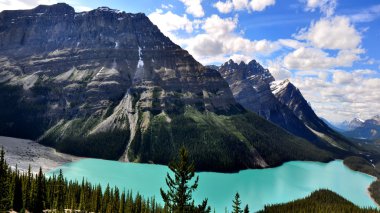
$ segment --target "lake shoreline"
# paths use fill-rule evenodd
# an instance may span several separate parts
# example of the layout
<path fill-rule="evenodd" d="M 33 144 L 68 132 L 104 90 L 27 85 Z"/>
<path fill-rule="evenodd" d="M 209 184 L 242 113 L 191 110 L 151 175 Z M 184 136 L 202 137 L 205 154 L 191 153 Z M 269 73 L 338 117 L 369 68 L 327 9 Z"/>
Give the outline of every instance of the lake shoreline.
<path fill-rule="evenodd" d="M 10 167 L 15 170 L 16 164 L 18 170 L 22 172 L 26 172 L 30 165 L 32 173 L 37 174 L 41 166 L 43 172 L 45 173 L 62 165 L 66 163 L 77 161 L 84 158 L 66 154 L 59 152 L 52 148 L 44 146 L 36 142 L 31 140 L 14 138 L 10 137 L 0 136 L 0 147 L 2 146 L 6 152 L 5 159 Z"/>
<path fill-rule="evenodd" d="M 354 171 L 357 171 L 368 175 L 374 178 L 376 178 L 376 180 L 371 183 L 367 188 L 368 194 L 370 197 L 378 207 L 379 209 L 380 207 L 380 195 L 376 195 L 370 191 L 376 191 L 375 187 L 376 183 L 380 183 L 380 178 L 379 180 L 380 175 L 376 170 L 376 169 L 371 166 L 366 160 L 366 159 L 356 156 L 351 156 L 353 157 L 347 157 L 343 160 L 343 164 L 348 168 Z M 354 159 L 353 163 L 352 159 Z M 351 162 L 350 159 L 350 158 L 351 158 Z"/>
<path fill-rule="evenodd" d="M 2 144 L 7 151 L 7 161 L 12 164 L 14 169 L 15 164 L 19 164 L 18 168 L 22 171 L 27 171 L 27 164 L 32 164 L 33 172 L 36 172 L 39 168 L 42 164 L 43 169 L 46 174 L 63 165 L 69 163 L 73 163 L 78 161 L 87 159 L 91 160 L 91 158 L 85 158 L 64 154 L 56 151 L 55 149 L 41 145 L 35 142 L 30 140 L 18 139 L 0 136 L 0 147 Z M 333 160 L 327 162 L 313 161 L 304 161 L 299 160 L 293 161 L 284 162 L 278 165 L 264 168 L 249 168 L 241 170 L 234 172 L 221 172 L 199 171 L 196 172 L 201 175 L 206 175 L 211 173 L 228 174 L 233 176 L 238 174 L 248 172 L 251 170 L 258 170 L 258 171 L 266 169 L 272 170 L 273 169 L 278 169 L 282 166 L 286 166 L 288 164 L 294 164 L 298 162 L 311 163 L 321 165 L 332 162 Z M 380 207 L 370 190 L 372 185 L 372 184 L 366 187 L 366 192 L 369 197 L 377 207 Z M 136 165 L 141 164 L 167 166 L 167 165 L 147 163 L 132 163 Z M 357 171 L 351 168 L 343 162 L 343 165 L 353 171 Z M 358 171 L 374 178 L 376 177 L 365 172 Z M 110 162 L 108 163 L 119 162 L 114 160 L 104 160 Z M 336 159 L 336 161 L 342 161 L 342 159 Z M 28 156 L 29 153 L 33 156 Z M 24 162 L 20 161 L 24 160 Z"/>

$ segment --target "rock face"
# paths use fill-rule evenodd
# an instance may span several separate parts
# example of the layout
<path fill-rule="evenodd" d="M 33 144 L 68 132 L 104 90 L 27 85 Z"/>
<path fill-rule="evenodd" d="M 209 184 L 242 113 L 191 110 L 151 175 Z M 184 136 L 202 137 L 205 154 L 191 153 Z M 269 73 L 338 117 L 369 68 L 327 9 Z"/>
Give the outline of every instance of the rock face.
<path fill-rule="evenodd" d="M 275 96 L 280 102 L 288 107 L 306 127 L 316 135 L 326 145 L 330 145 L 340 150 L 345 151 L 351 151 L 355 150 L 354 145 L 349 141 L 343 137 L 338 133 L 332 129 L 317 116 L 309 104 L 298 89 L 292 83 L 287 80 L 279 83 L 272 83 L 271 87 L 272 91 Z"/>
<path fill-rule="evenodd" d="M 283 81 L 275 81 L 274 77 L 270 74 L 269 70 L 263 68 L 260 64 L 253 60 L 247 64 L 243 62 L 238 64 L 231 60 L 220 66 L 219 71 L 223 77 L 229 84 L 235 98 L 243 106 L 247 109 L 255 112 L 266 119 L 280 126 L 290 132 L 298 136 L 306 139 L 321 147 L 328 148 L 337 148 L 346 151 L 351 149 L 352 144 L 350 143 L 330 128 L 320 119 L 316 115 L 305 99 L 297 88 L 287 80 Z"/>
<path fill-rule="evenodd" d="M 291 160 L 314 160 L 325 161 L 333 158 L 333 154 L 287 132 L 254 114 L 247 111 L 236 101 L 227 83 L 216 70 L 202 66 L 187 52 L 172 42 L 158 30 L 144 14 L 131 14 L 103 7 L 85 13 L 75 13 L 73 8 L 66 4 L 58 4 L 50 6 L 39 6 L 33 10 L 3 11 L 0 15 L 0 135 L 36 139 L 43 144 L 55 147 L 62 151 L 78 155 L 126 161 L 147 162 L 165 164 L 172 160 L 181 146 L 185 146 L 194 160 L 198 170 L 235 171 L 240 169 L 273 166 Z M 271 92 L 268 85 L 273 79 L 265 70 L 261 70 L 260 75 L 249 80 L 264 88 L 255 94 L 262 106 L 276 99 L 265 97 Z M 247 71 L 260 66 L 256 63 L 252 63 Z M 279 107 L 283 110 L 284 104 Z"/>
<path fill-rule="evenodd" d="M 292 112 L 287 106 L 279 101 L 271 91 L 271 83 L 275 81 L 274 77 L 270 74 L 269 70 L 263 68 L 260 64 L 253 60 L 247 64 L 242 61 L 239 65 L 232 60 L 230 60 L 219 68 L 219 71 L 223 77 L 229 84 L 235 98 L 239 103 L 247 109 L 255 112 L 266 119 L 269 120 L 296 135 L 304 138 L 310 141 L 317 141 L 318 138 L 308 129 L 303 124 Z"/>
<path fill-rule="evenodd" d="M 349 137 L 361 139 L 368 139 L 373 140 L 380 139 L 380 115 L 376 115 L 370 119 L 368 119 L 364 121 L 360 119 L 356 118 L 355 118 L 351 121 L 348 124 L 348 131 L 341 132 L 345 135 Z"/>

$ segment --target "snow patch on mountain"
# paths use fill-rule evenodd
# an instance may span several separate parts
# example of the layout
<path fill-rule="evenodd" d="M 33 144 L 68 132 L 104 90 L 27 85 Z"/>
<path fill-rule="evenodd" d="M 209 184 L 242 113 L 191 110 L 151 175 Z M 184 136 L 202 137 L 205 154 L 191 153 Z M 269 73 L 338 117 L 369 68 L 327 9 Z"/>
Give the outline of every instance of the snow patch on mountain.
<path fill-rule="evenodd" d="M 286 80 L 280 81 L 274 81 L 270 83 L 270 87 L 273 94 L 275 95 L 282 91 L 287 87 L 290 82 L 287 78 Z"/>

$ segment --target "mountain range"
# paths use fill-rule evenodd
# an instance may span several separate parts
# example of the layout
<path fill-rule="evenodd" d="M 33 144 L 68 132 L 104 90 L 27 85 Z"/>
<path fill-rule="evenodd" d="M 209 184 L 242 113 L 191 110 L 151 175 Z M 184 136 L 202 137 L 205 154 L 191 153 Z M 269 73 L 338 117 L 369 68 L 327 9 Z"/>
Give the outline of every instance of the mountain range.
<path fill-rule="evenodd" d="M 325 161 L 357 153 L 357 147 L 325 124 L 314 112 L 297 88 L 288 81 L 276 82 L 269 71 L 253 60 L 247 64 L 243 63 L 238 64 L 231 60 L 218 67 L 206 67 L 195 60 L 188 52 L 172 42 L 143 13 L 133 14 L 102 7 L 88 12 L 76 13 L 72 7 L 63 3 L 50 6 L 39 6 L 30 10 L 4 11 L 0 13 L 0 135 L 32 139 L 61 151 L 77 155 L 135 162 L 166 164 L 172 160 L 180 147 L 186 146 L 198 170 L 217 171 L 236 171 L 241 169 L 270 167 L 292 160 L 306 160 Z"/>
<path fill-rule="evenodd" d="M 299 90 L 288 80 L 280 81 L 276 81 L 267 68 L 265 70 L 260 64 L 253 60 L 247 64 L 242 61 L 238 64 L 231 60 L 217 68 L 223 77 L 229 84 L 236 101 L 249 110 L 255 112 L 259 115 L 285 129 L 291 133 L 307 140 L 324 149 L 330 149 L 336 152 L 349 151 L 353 146 L 343 137 L 337 133 L 320 119 L 314 112 Z"/>
<path fill-rule="evenodd" d="M 339 131 L 346 136 L 351 138 L 362 139 L 366 139 L 373 140 L 380 139 L 380 115 L 376 115 L 369 119 L 365 120 L 359 119 L 360 118 L 355 118 L 350 121 L 345 121 L 338 125 L 337 125 L 340 129 Z"/>

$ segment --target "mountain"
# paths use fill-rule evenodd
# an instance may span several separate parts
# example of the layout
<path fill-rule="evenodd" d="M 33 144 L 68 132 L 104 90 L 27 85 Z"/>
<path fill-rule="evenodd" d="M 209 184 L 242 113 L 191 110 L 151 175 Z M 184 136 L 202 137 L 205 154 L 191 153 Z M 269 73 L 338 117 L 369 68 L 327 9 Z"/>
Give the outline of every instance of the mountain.
<path fill-rule="evenodd" d="M 264 69 L 260 64 L 253 60 L 247 64 L 243 62 L 237 64 L 232 59 L 221 66 L 218 70 L 229 85 L 237 102 L 241 104 L 247 109 L 255 112 L 266 119 L 280 126 L 288 131 L 313 143 L 317 146 L 322 148 L 344 153 L 352 151 L 353 144 L 337 133 L 325 124 L 314 112 L 299 90 L 293 84 L 287 80 L 283 81 L 276 81 L 270 73 L 268 69 Z"/>
<path fill-rule="evenodd" d="M 42 144 L 54 147 L 63 152 L 84 156 L 125 161 L 166 164 L 175 157 L 179 148 L 184 145 L 188 150 L 198 170 L 225 171 L 236 171 L 241 169 L 274 166 L 290 160 L 309 160 L 326 161 L 335 157 L 334 153 L 324 150 L 301 138 L 296 137 L 244 108 L 236 102 L 227 82 L 223 79 L 218 71 L 202 66 L 187 52 L 171 41 L 143 14 L 131 14 L 103 7 L 87 12 L 77 13 L 68 4 L 60 3 L 50 6 L 39 6 L 31 10 L 6 11 L 0 12 L 0 108 L 0 135 L 33 139 Z"/>
<path fill-rule="evenodd" d="M 370 119 L 368 119 L 364 121 L 360 119 L 356 118 L 349 122 L 348 129 L 349 130 L 342 133 L 348 137 L 350 137 L 360 139 L 368 139 L 373 140 L 380 139 L 380 115 L 376 115 Z"/>
<path fill-rule="evenodd" d="M 223 64 L 218 70 L 226 81 L 228 82 L 235 98 L 243 107 L 254 112 L 278 125 L 292 133 L 300 137 L 302 137 L 310 141 L 316 141 L 319 139 L 309 130 L 303 124 L 286 105 L 281 103 L 274 95 L 271 90 L 271 83 L 275 81 L 275 80 L 268 70 L 263 68 L 260 64 L 253 60 L 247 64 L 244 62 L 237 64 L 232 60 L 230 60 Z"/>
<path fill-rule="evenodd" d="M 348 125 L 348 129 L 352 129 L 351 130 L 356 128 L 361 127 L 363 126 L 365 121 L 362 120 L 358 118 L 355 118 L 349 122 Z"/>

